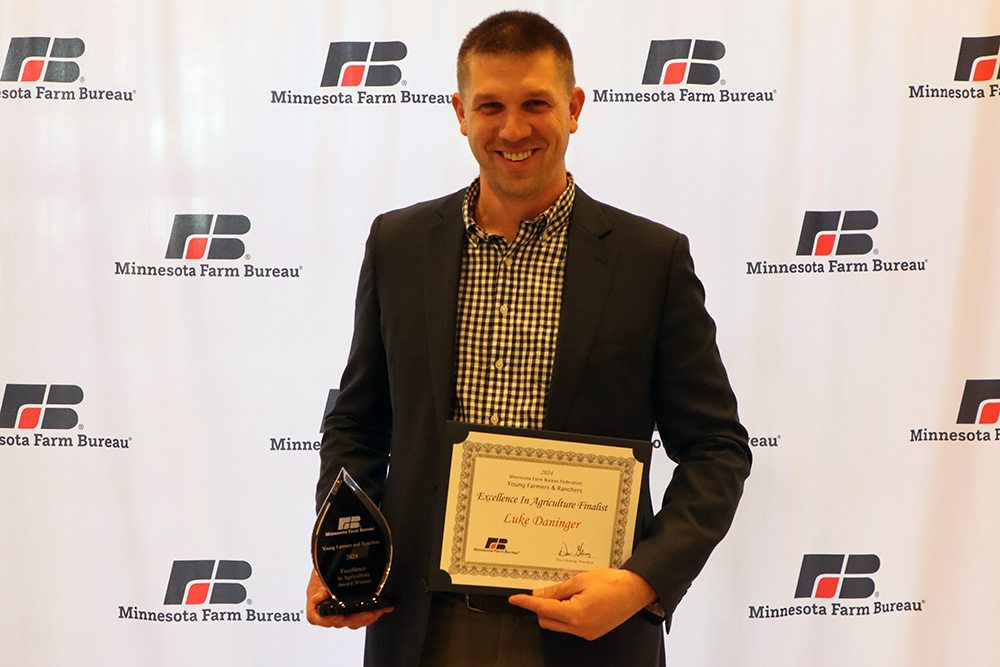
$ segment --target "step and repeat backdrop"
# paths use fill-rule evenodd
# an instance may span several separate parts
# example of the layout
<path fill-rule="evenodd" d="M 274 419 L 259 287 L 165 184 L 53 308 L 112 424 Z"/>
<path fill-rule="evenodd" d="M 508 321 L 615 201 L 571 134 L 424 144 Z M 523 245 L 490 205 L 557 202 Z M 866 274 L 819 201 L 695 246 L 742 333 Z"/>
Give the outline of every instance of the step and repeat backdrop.
<path fill-rule="evenodd" d="M 314 629 L 303 618 L 321 419 L 335 396 L 351 337 L 354 291 L 368 225 L 377 213 L 461 189 L 478 171 L 450 106 L 456 49 L 468 28 L 507 5 L 495 2 L 153 0 L 148 2 L 13 0 L 0 6 L 0 664 L 8 665 L 360 665 L 363 633 Z M 995 606 L 1000 584 L 1000 344 L 1000 5 L 991 0 L 725 2 L 526 2 L 567 32 L 587 101 L 567 158 L 578 183 L 593 196 L 687 233 L 755 454 L 755 466 L 733 529 L 679 608 L 667 644 L 671 666 L 1000 665 Z M 655 448 L 653 486 L 665 487 L 673 464 Z"/>

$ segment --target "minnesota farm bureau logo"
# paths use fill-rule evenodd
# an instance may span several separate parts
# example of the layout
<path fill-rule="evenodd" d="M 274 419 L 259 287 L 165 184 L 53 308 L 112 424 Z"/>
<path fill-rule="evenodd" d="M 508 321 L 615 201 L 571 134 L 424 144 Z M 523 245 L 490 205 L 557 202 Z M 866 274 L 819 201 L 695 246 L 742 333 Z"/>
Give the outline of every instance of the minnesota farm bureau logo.
<path fill-rule="evenodd" d="M 80 78 L 80 67 L 74 60 L 85 52 L 85 44 L 81 38 L 13 37 L 10 42 L 0 79 L 4 82 L 30 82 L 73 83 Z"/>
<path fill-rule="evenodd" d="M 220 259 L 233 260 L 242 257 L 246 251 L 243 241 L 237 238 L 250 230 L 250 220 L 244 215 L 214 215 L 180 214 L 175 216 L 165 256 L 166 259 Z"/>
<path fill-rule="evenodd" d="M 451 92 L 430 93 L 413 91 L 405 88 L 408 84 L 398 63 L 407 57 L 408 51 L 406 44 L 400 41 L 342 41 L 330 43 L 319 87 L 326 90 L 319 94 L 315 91 L 271 90 L 271 103 L 309 106 L 318 105 L 361 105 L 365 107 L 393 104 L 428 104 L 451 105 Z"/>
<path fill-rule="evenodd" d="M 79 86 L 74 88 L 64 85 L 50 86 L 42 84 L 71 84 L 78 81 L 84 83 L 78 60 L 86 50 L 85 42 L 79 38 L 31 36 L 33 37 L 11 37 L 0 73 L 0 82 L 20 84 L 36 84 L 32 86 L 5 86 L 0 89 L 0 100 L 20 100 L 29 99 L 59 101 L 77 100 L 84 101 L 115 101 L 132 102 L 135 98 L 136 90 L 117 90 Z"/>
<path fill-rule="evenodd" d="M 927 259 L 899 261 L 881 258 L 859 259 L 863 255 L 879 255 L 879 250 L 874 247 L 874 240 L 869 233 L 879 225 L 879 216 L 872 210 L 829 211 L 806 211 L 800 228 L 795 256 L 810 259 L 794 262 L 746 261 L 746 275 L 783 274 L 844 274 L 904 272 L 918 272 L 927 270 Z"/>
<path fill-rule="evenodd" d="M 353 530 L 359 530 L 361 527 L 361 518 L 358 514 L 353 516 L 340 517 L 338 523 L 338 531 Z"/>
<path fill-rule="evenodd" d="M 985 442 L 1000 441 L 1000 379 L 968 379 L 965 384 L 956 422 L 960 425 L 977 426 L 997 426 L 993 429 L 975 428 L 959 430 L 925 427 L 910 429 L 910 442 Z"/>
<path fill-rule="evenodd" d="M 997 424 L 1000 420 L 1000 380 L 967 380 L 960 407 L 957 420 L 957 424 Z"/>
<path fill-rule="evenodd" d="M 73 385 L 16 384 L 7 384 L 0 408 L 0 428 L 31 429 L 71 429 L 77 426 L 79 420 L 76 411 L 68 406 L 77 405 L 82 402 L 84 396 L 81 387 Z"/>
<path fill-rule="evenodd" d="M 877 555 L 871 554 L 806 554 L 803 558 L 795 592 L 795 598 L 825 598 L 858 599 L 870 597 L 875 591 L 875 581 L 866 575 L 874 574 L 880 568 L 880 560 Z"/>
<path fill-rule="evenodd" d="M 872 554 L 805 554 L 802 558 L 794 595 L 795 604 L 761 605 L 749 605 L 749 619 L 776 619 L 799 616 L 842 616 L 863 617 L 895 612 L 922 612 L 926 600 L 894 601 L 867 601 L 872 597 L 885 599 L 876 589 L 875 580 L 870 576 L 879 571 L 881 564 L 879 556 Z"/>
<path fill-rule="evenodd" d="M 1000 66 L 1000 35 L 988 37 L 963 37 L 961 44 L 954 79 L 955 81 L 980 82 L 1000 78 Z"/>
<path fill-rule="evenodd" d="M 671 40 L 651 40 L 642 82 L 645 85 L 668 85 L 683 84 L 710 85 L 719 82 L 721 75 L 719 68 L 713 62 L 721 60 L 726 52 L 724 44 L 718 41 L 695 39 L 675 39 Z"/>
<path fill-rule="evenodd" d="M 848 211 L 806 211 L 801 229 L 796 256 L 865 255 L 873 249 L 873 239 L 866 232 L 874 229 L 878 223 L 878 218 L 874 211 L 866 210 L 850 210 Z"/>
<path fill-rule="evenodd" d="M 163 605 L 172 607 L 166 610 L 162 608 L 144 609 L 135 605 L 119 605 L 117 619 L 161 623 L 200 622 L 301 623 L 303 615 L 302 611 L 262 611 L 252 607 L 254 601 L 248 598 L 247 590 L 243 584 L 252 575 L 252 566 L 245 560 L 175 560 L 172 566 Z M 227 605 L 220 608 L 214 605 Z"/>
<path fill-rule="evenodd" d="M 733 90 L 724 87 L 726 83 L 717 64 L 726 54 L 726 46 L 720 41 L 702 39 L 650 40 L 641 82 L 646 88 L 630 91 L 619 91 L 612 88 L 593 88 L 593 102 L 600 103 L 655 104 L 681 102 L 708 103 L 774 102 L 778 90 Z"/>
<path fill-rule="evenodd" d="M 934 98 L 971 100 L 1000 97 L 1000 83 L 996 83 L 1000 76 L 1000 35 L 981 37 L 962 37 L 954 75 L 954 82 L 965 82 L 972 84 L 965 87 L 937 87 L 932 84 L 909 85 L 909 99 L 930 99 Z"/>
<path fill-rule="evenodd" d="M 75 407 L 84 400 L 84 392 L 80 386 L 65 384 L 6 384 L 0 404 L 0 429 L 14 429 L 14 433 L 0 434 L 0 446 L 63 449 L 92 448 L 130 450 L 131 438 L 124 436 L 109 437 L 88 435 L 84 430 Z M 77 430 L 76 434 L 48 433 L 44 431 L 66 431 L 71 429 Z M 36 431 L 30 434 L 22 431 Z"/>
<path fill-rule="evenodd" d="M 402 73 L 399 67 L 393 63 L 403 60 L 407 54 L 407 47 L 402 41 L 389 41 L 385 42 L 334 42 L 330 44 L 320 87 L 357 87 L 363 84 L 369 87 L 394 86 L 402 80 Z"/>
<path fill-rule="evenodd" d="M 252 568 L 248 562 L 239 560 L 174 560 L 168 582 L 163 604 L 170 605 L 237 604 L 244 602 L 247 598 L 247 590 L 240 582 L 249 579 L 252 573 Z"/>
<path fill-rule="evenodd" d="M 505 557 L 518 555 L 520 552 L 511 548 L 508 538 L 500 537 L 488 536 L 482 547 L 474 547 L 473 551 L 482 553 L 501 554 Z"/>
<path fill-rule="evenodd" d="M 179 214 L 174 217 L 164 257 L 168 260 L 193 260 L 201 262 L 171 262 L 165 265 L 147 265 L 131 261 L 115 261 L 115 275 L 205 278 L 300 278 L 302 267 L 275 267 L 244 263 L 241 267 L 230 262 L 239 259 L 251 260 L 242 237 L 250 230 L 251 224 L 248 216 L 231 214 Z"/>

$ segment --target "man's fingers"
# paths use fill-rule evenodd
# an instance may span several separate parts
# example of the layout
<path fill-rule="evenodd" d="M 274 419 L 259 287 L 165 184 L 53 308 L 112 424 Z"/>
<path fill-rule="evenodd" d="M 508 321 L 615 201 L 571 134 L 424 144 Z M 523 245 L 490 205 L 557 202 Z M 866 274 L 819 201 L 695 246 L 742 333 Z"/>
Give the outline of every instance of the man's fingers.
<path fill-rule="evenodd" d="M 532 591 L 532 595 L 538 597 L 559 600 L 567 600 L 584 589 L 578 575 L 566 580 L 546 587 L 536 589 Z"/>
<path fill-rule="evenodd" d="M 376 621 L 384 614 L 393 611 L 392 607 L 354 614 L 340 615 L 320 616 L 318 608 L 321 603 L 331 598 L 330 593 L 318 574 L 313 569 L 307 587 L 307 605 L 306 614 L 308 622 L 314 625 L 325 627 L 357 629 L 369 626 Z"/>
<path fill-rule="evenodd" d="M 317 613 L 313 614 L 307 614 L 309 621 L 315 625 L 340 629 L 345 628 L 356 630 L 366 627 L 374 623 L 384 614 L 393 611 L 392 607 L 384 609 L 347 615 L 341 615 L 321 616 Z"/>
<path fill-rule="evenodd" d="M 560 608 L 565 605 L 561 600 L 540 597 L 524 594 L 518 594 L 507 599 L 512 605 L 520 607 L 540 615 L 546 615 L 559 614 Z"/>
<path fill-rule="evenodd" d="M 560 602 L 570 600 L 573 596 L 581 592 L 584 588 L 578 578 L 579 575 L 564 581 L 533 590 L 531 594 L 519 594 L 511 596 L 508 600 L 511 604 L 527 609 L 536 613 L 547 613 L 558 612 L 563 606 Z"/>
<path fill-rule="evenodd" d="M 530 596 L 522 594 L 510 596 L 509 603 L 537 613 L 540 628 L 573 634 L 589 640 L 599 637 L 616 627 L 648 603 L 655 599 L 655 593 L 641 576 L 628 571 L 607 568 L 581 573 L 563 582 L 534 590 Z"/>
<path fill-rule="evenodd" d="M 574 620 L 574 615 L 579 613 L 579 603 L 571 597 L 564 599 L 555 596 L 545 597 L 535 594 L 530 595 L 523 594 L 511 596 L 508 601 L 512 604 L 538 614 L 540 626 L 547 629 L 557 629 L 564 631 L 563 629 L 551 627 L 543 623 L 543 620 L 563 626 L 568 626 Z M 565 589 L 557 593 L 564 594 Z"/>
<path fill-rule="evenodd" d="M 573 600 L 563 600 L 532 595 L 516 595 L 509 598 L 510 603 L 538 614 L 538 625 L 543 629 L 582 636 L 580 626 L 580 604 Z M 589 639 L 594 637 L 585 636 Z"/>

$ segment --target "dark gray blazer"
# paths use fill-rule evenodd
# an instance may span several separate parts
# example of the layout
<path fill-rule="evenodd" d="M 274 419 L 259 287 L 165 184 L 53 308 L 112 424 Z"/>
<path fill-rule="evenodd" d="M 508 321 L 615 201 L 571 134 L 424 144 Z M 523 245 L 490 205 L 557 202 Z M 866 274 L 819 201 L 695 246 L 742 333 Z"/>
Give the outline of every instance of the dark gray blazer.
<path fill-rule="evenodd" d="M 745 431 L 738 421 L 736 405 L 715 341 L 715 326 L 704 306 L 704 289 L 694 273 L 686 237 L 666 227 L 593 200 L 578 188 L 571 218 L 559 332 L 544 427 L 549 430 L 647 440 L 658 427 L 667 454 L 678 464 L 658 512 L 653 511 L 645 479 L 633 555 L 623 566 L 642 575 L 656 591 L 669 619 L 674 609 L 730 525 L 752 462 Z M 456 307 L 464 229 L 461 213 L 464 190 L 451 195 L 379 216 L 372 225 L 358 285 L 353 339 L 336 406 L 325 422 L 316 505 L 322 503 L 342 465 L 379 504 L 393 530 L 394 564 L 386 589 L 397 597 L 396 609 L 367 629 L 366 664 L 370 667 L 417 667 L 425 633 L 430 599 L 425 587 L 430 562 L 432 511 L 439 493 L 437 472 L 445 463 L 443 424 L 451 416 L 454 386 Z M 594 642 L 543 630 L 548 665 L 662 665 L 662 627 L 644 612 Z"/>

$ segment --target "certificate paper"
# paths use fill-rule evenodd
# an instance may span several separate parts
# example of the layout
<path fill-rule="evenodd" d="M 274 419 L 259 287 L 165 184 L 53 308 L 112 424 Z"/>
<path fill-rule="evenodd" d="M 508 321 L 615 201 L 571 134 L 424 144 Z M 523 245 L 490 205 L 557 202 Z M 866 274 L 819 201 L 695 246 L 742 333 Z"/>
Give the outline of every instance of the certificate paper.
<path fill-rule="evenodd" d="M 621 566 L 631 553 L 644 467 L 649 458 L 650 443 L 507 429 L 496 429 L 449 422 L 448 430 L 452 448 L 438 573 L 432 572 L 431 587 L 447 590 L 501 589 L 496 591 L 527 590 L 566 579 L 585 570 Z"/>

